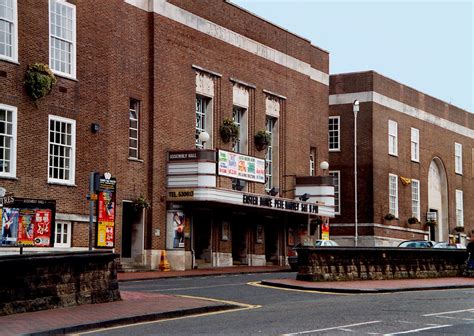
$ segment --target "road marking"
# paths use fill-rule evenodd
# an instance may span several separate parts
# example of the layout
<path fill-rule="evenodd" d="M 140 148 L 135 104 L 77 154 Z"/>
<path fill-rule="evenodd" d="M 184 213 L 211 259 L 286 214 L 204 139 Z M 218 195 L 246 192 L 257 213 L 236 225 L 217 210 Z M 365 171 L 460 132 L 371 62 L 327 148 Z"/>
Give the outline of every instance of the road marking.
<path fill-rule="evenodd" d="M 254 305 L 232 301 L 201 297 L 194 296 L 180 295 L 175 295 L 177 296 L 187 298 L 205 300 L 215 302 L 230 304 L 242 307 L 238 308 L 220 311 L 210 312 L 177 317 L 172 318 L 160 319 L 152 321 L 141 322 L 137 323 L 132 323 L 113 327 L 103 328 L 86 331 L 80 333 L 74 334 L 69 334 L 72 336 L 76 336 L 88 334 L 93 333 L 97 333 L 103 331 L 113 330 L 125 328 L 133 326 L 137 326 L 164 322 L 184 319 L 215 315 L 233 312 L 243 311 L 245 310 L 261 308 L 261 305 Z"/>
<path fill-rule="evenodd" d="M 458 313 L 463 312 L 467 312 L 474 311 L 474 309 L 466 309 L 464 310 L 450 311 L 446 312 L 434 313 L 422 315 L 423 316 L 432 316 L 448 314 Z"/>
<path fill-rule="evenodd" d="M 363 325 L 379 323 L 383 321 L 370 321 L 368 322 L 364 322 L 353 324 L 327 328 L 312 330 L 298 332 L 286 334 L 281 335 L 283 336 L 287 336 L 298 335 L 304 334 L 317 332 L 324 331 L 340 329 L 348 327 L 359 326 Z"/>
<path fill-rule="evenodd" d="M 242 286 L 247 284 L 245 283 L 236 283 L 238 284 L 232 283 L 230 283 L 228 284 L 215 285 L 203 286 L 186 287 L 170 288 L 166 288 L 151 290 L 148 292 L 158 292 L 171 291 L 186 290 L 199 289 L 208 288 L 223 287 L 238 286 Z"/>
<path fill-rule="evenodd" d="M 436 325 L 438 326 L 433 326 L 422 328 L 409 330 L 407 331 L 398 332 L 386 334 L 383 335 L 385 336 L 397 335 L 402 334 L 413 333 L 421 331 L 436 329 L 453 326 L 451 325 Z"/>
<path fill-rule="evenodd" d="M 461 320 L 470 321 L 474 321 L 474 319 L 464 318 L 449 316 L 437 316 L 440 318 L 452 319 Z"/>
<path fill-rule="evenodd" d="M 333 295 L 347 295 L 345 296 L 352 295 L 359 295 L 361 294 L 349 293 L 348 293 L 326 292 L 313 290 L 308 290 L 289 288 L 279 287 L 275 286 L 265 285 L 258 281 L 254 282 L 248 282 L 247 285 L 249 285 L 259 287 L 269 288 L 278 290 L 291 291 L 320 294 Z"/>

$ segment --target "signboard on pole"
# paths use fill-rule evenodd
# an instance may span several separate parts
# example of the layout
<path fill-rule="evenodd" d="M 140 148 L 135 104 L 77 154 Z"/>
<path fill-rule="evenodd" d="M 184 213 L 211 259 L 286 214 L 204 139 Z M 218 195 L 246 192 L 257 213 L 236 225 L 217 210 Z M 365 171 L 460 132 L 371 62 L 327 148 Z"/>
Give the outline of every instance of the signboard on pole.
<path fill-rule="evenodd" d="M 48 247 L 53 246 L 54 232 L 54 218 L 56 203 L 54 200 L 48 200 L 30 199 L 11 197 L 11 203 L 9 200 L 8 205 L 4 202 L 0 208 L 1 222 L 1 245 L 19 245 L 41 247 Z"/>
<path fill-rule="evenodd" d="M 98 194 L 97 215 L 98 222 L 97 223 L 97 233 L 96 246 L 99 248 L 114 248 L 115 244 L 115 222 L 116 200 L 116 182 L 115 178 L 111 178 L 110 173 L 106 173 L 100 178 Z"/>

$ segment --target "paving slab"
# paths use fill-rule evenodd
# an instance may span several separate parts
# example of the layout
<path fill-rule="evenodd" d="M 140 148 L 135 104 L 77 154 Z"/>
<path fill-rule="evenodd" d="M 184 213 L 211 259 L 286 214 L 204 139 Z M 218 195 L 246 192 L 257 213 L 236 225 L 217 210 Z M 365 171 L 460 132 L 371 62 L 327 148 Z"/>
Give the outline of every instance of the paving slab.
<path fill-rule="evenodd" d="M 89 304 L 65 308 L 9 315 L 0 317 L 0 335 L 56 335 L 114 326 L 169 318 L 237 308 L 237 306 L 208 300 L 181 297 L 156 293 L 133 292 L 121 291 L 122 301 L 97 304 Z"/>

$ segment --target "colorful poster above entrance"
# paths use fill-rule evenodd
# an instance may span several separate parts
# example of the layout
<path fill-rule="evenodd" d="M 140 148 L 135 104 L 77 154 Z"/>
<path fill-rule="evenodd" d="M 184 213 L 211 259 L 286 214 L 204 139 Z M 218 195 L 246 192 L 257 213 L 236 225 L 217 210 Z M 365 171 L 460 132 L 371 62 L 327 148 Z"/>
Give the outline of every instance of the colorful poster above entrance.
<path fill-rule="evenodd" d="M 115 202 L 116 194 L 116 180 L 111 178 L 107 172 L 103 177 L 100 178 L 99 186 L 97 210 L 98 214 L 97 216 L 98 220 L 97 229 L 97 239 L 96 243 L 97 247 L 113 248 L 115 241 L 115 214 L 116 200 Z"/>
<path fill-rule="evenodd" d="M 218 157 L 218 174 L 222 176 L 226 176 L 239 179 L 261 183 L 265 183 L 265 160 L 237 153 L 224 151 L 225 150 L 219 150 Z"/>

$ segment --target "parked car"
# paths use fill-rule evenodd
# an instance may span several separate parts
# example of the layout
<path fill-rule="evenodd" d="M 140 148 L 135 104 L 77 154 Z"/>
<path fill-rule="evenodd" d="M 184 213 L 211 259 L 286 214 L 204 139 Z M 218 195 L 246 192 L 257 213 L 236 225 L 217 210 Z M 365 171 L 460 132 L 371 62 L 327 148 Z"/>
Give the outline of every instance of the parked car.
<path fill-rule="evenodd" d="M 288 253 L 288 261 L 292 271 L 297 271 L 298 257 L 297 251 L 293 249 L 291 249 Z M 338 246 L 340 245 L 336 242 L 332 240 L 316 240 L 314 244 L 314 247 L 333 247 Z"/>
<path fill-rule="evenodd" d="M 460 244 L 456 244 L 454 245 L 447 242 L 437 242 L 439 243 L 434 243 L 436 244 L 432 247 L 435 248 L 440 248 L 457 249 L 466 249 L 466 247 Z"/>
<path fill-rule="evenodd" d="M 338 246 L 340 245 L 336 242 L 332 240 L 316 240 L 314 246 L 317 247 L 325 246 L 329 246 L 333 247 L 334 246 Z"/>
<path fill-rule="evenodd" d="M 410 248 L 431 248 L 434 246 L 434 242 L 427 240 L 408 240 L 410 241 L 405 241 L 400 243 L 398 246 L 399 247 Z"/>

